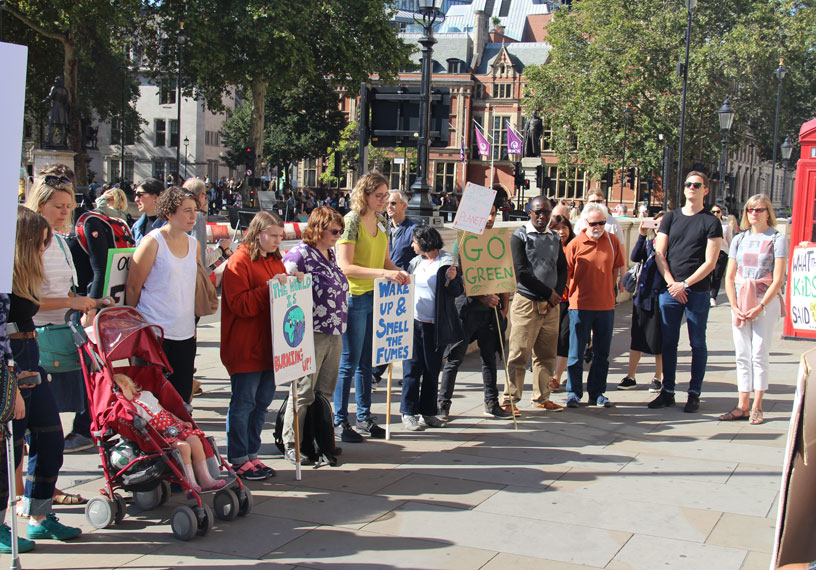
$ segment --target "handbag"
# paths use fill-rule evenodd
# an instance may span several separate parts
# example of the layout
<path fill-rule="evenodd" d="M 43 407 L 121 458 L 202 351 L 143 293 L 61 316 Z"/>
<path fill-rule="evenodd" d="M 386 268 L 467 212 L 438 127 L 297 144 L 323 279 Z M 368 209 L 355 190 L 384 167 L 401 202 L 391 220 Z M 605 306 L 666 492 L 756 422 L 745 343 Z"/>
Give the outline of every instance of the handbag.
<path fill-rule="evenodd" d="M 40 356 L 39 365 L 48 373 L 62 373 L 75 371 L 80 369 L 81 365 L 78 348 L 84 344 L 86 340 L 84 330 L 72 321 L 72 314 L 77 311 L 67 310 L 64 324 L 52 324 L 36 328 Z M 67 261 L 67 254 L 61 240 L 55 237 Z M 72 275 L 71 282 L 72 293 L 76 294 L 76 289 Z"/>
<path fill-rule="evenodd" d="M 196 317 L 201 317 L 213 314 L 218 310 L 218 296 L 215 288 L 202 264 L 197 262 L 196 284 L 194 309 Z"/>
<path fill-rule="evenodd" d="M 625 272 L 621 280 L 622 285 L 625 290 L 630 293 L 635 293 L 643 266 L 643 262 L 637 262 Z"/>

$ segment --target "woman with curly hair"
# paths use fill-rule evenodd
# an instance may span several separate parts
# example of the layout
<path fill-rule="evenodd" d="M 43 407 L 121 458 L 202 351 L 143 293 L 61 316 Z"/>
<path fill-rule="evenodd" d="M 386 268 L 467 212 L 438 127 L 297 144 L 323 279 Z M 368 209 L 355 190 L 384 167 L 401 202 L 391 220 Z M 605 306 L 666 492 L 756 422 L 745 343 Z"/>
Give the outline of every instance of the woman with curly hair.
<path fill-rule="evenodd" d="M 351 297 L 349 304 L 347 328 L 343 336 L 343 345 L 338 382 L 334 396 L 336 434 L 345 442 L 355 443 L 364 441 L 362 436 L 354 430 L 348 420 L 348 402 L 353 378 L 355 387 L 357 430 L 374 438 L 384 439 L 385 431 L 375 423 L 371 415 L 371 372 L 372 330 L 374 278 L 386 278 L 403 285 L 409 282 L 408 274 L 396 266 L 388 257 L 388 225 L 382 214 L 386 207 L 389 194 L 387 181 L 380 173 L 369 173 L 359 179 L 352 192 L 351 199 L 351 211 L 344 217 L 345 229 L 337 244 L 337 262 L 349 281 Z"/>
<path fill-rule="evenodd" d="M 196 220 L 196 204 L 194 196 L 181 188 L 171 187 L 161 195 L 157 203 L 157 214 L 166 224 L 160 228 L 152 230 L 142 240 L 133 255 L 126 285 L 126 302 L 140 311 L 149 322 L 162 326 L 164 330 L 163 350 L 174 371 L 168 378 L 184 401 L 189 402 L 192 394 L 192 385 L 196 347 L 194 304 L 195 300 L 196 266 L 199 256 L 198 241 L 186 233 L 192 230 Z"/>

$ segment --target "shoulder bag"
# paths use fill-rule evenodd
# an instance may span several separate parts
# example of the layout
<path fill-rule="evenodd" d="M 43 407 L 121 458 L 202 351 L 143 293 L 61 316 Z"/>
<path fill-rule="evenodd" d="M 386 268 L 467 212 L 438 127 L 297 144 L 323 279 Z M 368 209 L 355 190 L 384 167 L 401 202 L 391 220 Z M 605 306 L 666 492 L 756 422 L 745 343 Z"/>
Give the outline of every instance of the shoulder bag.
<path fill-rule="evenodd" d="M 215 313 L 218 308 L 218 296 L 215 288 L 201 262 L 197 263 L 196 283 L 194 308 L 196 317 L 208 316 Z"/>

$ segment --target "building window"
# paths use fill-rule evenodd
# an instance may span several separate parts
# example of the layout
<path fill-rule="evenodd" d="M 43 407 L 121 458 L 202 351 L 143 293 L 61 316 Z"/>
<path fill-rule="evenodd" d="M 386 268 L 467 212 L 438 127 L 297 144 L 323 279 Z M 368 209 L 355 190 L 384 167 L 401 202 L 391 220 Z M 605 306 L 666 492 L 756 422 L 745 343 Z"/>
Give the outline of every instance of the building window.
<path fill-rule="evenodd" d="M 448 162 L 434 161 L 434 192 L 453 192 L 456 188 L 455 184 L 456 180 L 456 162 Z"/>
<path fill-rule="evenodd" d="M 214 184 L 218 181 L 219 177 L 219 160 L 207 160 L 207 176 L 212 183 Z"/>
<path fill-rule="evenodd" d="M 480 83 L 476 83 L 474 86 L 474 98 L 479 99 L 484 98 L 484 84 Z"/>
<path fill-rule="evenodd" d="M 169 159 L 165 161 L 165 171 L 169 174 L 173 174 L 177 181 L 178 179 L 178 175 L 179 171 L 177 161 Z"/>
<path fill-rule="evenodd" d="M 493 116 L 493 123 L 492 133 L 493 139 L 493 146 L 492 150 L 494 160 L 509 160 L 507 149 L 507 145 L 506 126 L 510 118 L 506 116 Z"/>
<path fill-rule="evenodd" d="M 221 142 L 220 141 L 220 131 L 205 131 L 205 145 L 210 146 L 220 146 Z"/>
<path fill-rule="evenodd" d="M 177 119 L 171 119 L 169 122 L 170 138 L 170 142 L 168 146 L 173 147 L 179 147 L 179 125 Z"/>
<path fill-rule="evenodd" d="M 160 83 L 159 90 L 159 101 L 160 105 L 174 105 L 176 102 L 176 96 L 177 94 L 175 81 L 169 80 L 165 80 Z"/>
<path fill-rule="evenodd" d="M 581 169 L 570 168 L 565 171 L 555 166 L 549 166 L 545 171 L 550 179 L 550 188 L 544 188 L 541 192 L 549 197 L 553 197 L 557 199 L 585 199 L 584 193 L 587 186 L 586 171 Z"/>
<path fill-rule="evenodd" d="M 318 163 L 316 159 L 304 159 L 303 185 L 313 188 L 317 186 Z"/>
<path fill-rule="evenodd" d="M 166 124 L 164 119 L 156 119 L 154 125 L 155 123 L 155 135 L 154 146 L 159 147 L 166 146 Z"/>
<path fill-rule="evenodd" d="M 513 98 L 513 83 L 495 83 L 494 86 L 494 98 Z"/>
<path fill-rule="evenodd" d="M 111 157 L 109 160 L 109 181 L 113 182 L 120 179 L 120 175 L 121 157 Z M 125 174 L 124 179 L 132 183 L 134 179 L 134 161 L 131 159 L 125 159 Z"/>
<path fill-rule="evenodd" d="M 152 176 L 159 180 L 164 181 L 165 177 L 165 163 L 163 159 L 156 159 L 152 161 Z"/>
<path fill-rule="evenodd" d="M 470 158 L 473 160 L 483 160 L 482 156 L 479 153 L 478 142 L 476 136 L 477 126 L 476 128 L 476 123 L 482 124 L 484 120 L 484 116 L 474 116 L 471 125 L 471 134 L 470 138 L 471 144 L 471 149 Z"/>
<path fill-rule="evenodd" d="M 121 144 L 121 140 L 120 119 L 112 119 L 111 124 L 111 136 L 110 145 L 117 145 Z M 134 130 L 126 126 L 125 131 L 125 145 L 131 145 L 135 144 L 135 135 Z"/>

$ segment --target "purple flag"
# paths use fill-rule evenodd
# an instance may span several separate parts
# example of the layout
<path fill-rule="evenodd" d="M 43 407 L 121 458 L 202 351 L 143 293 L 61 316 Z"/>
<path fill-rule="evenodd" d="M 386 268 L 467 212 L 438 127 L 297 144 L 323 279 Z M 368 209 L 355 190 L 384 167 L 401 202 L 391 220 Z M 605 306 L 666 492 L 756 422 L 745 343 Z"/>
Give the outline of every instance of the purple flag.
<path fill-rule="evenodd" d="M 490 154 L 490 145 L 484 137 L 481 132 L 478 128 L 475 129 L 478 146 L 479 155 L 483 158 L 488 158 Z"/>
<path fill-rule="evenodd" d="M 522 155 L 522 141 L 518 136 L 513 130 L 508 122 L 506 127 L 507 133 L 507 138 L 508 154 L 518 155 Z"/>

